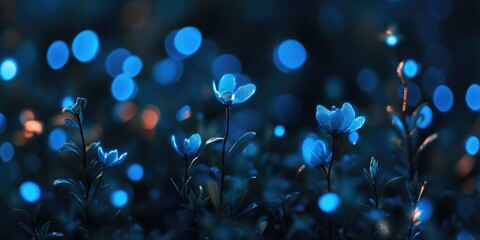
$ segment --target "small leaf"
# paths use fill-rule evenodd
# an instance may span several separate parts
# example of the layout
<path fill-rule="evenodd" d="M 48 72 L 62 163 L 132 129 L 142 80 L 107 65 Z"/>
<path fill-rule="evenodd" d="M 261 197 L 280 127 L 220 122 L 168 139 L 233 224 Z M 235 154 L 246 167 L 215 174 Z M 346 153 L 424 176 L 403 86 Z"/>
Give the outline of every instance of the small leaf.
<path fill-rule="evenodd" d="M 76 154 L 82 159 L 82 155 L 83 151 L 81 151 L 80 147 L 79 147 L 74 143 L 70 141 L 63 144 L 62 145 L 59 151 L 61 153 L 74 152 Z"/>
<path fill-rule="evenodd" d="M 78 204 L 79 204 L 81 208 L 85 210 L 85 206 L 86 207 L 84 202 L 80 197 L 75 194 L 76 193 L 71 192 L 70 194 L 71 194 Z"/>
<path fill-rule="evenodd" d="M 171 181 L 173 186 L 174 186 L 175 190 L 180 194 L 181 194 L 181 192 L 177 185 L 173 179 L 174 178 L 170 178 Z"/>
<path fill-rule="evenodd" d="M 211 201 L 213 205 L 217 211 L 220 209 L 220 197 L 219 190 L 217 182 L 213 181 L 212 181 L 208 183 L 207 188 L 209 195 Z"/>
<path fill-rule="evenodd" d="M 213 137 L 209 139 L 205 142 L 205 145 L 208 145 L 215 142 L 220 141 L 224 139 L 223 137 Z"/>
<path fill-rule="evenodd" d="M 18 223 L 18 225 L 31 235 L 33 237 L 35 235 L 31 228 L 31 227 L 26 224 L 22 222 Z"/>
<path fill-rule="evenodd" d="M 227 161 L 232 161 L 245 150 L 247 146 L 251 143 L 256 135 L 256 133 L 254 132 L 247 132 L 235 142 L 228 152 L 226 157 Z"/>
<path fill-rule="evenodd" d="M 423 142 L 418 149 L 416 153 L 416 155 L 423 151 L 425 148 L 438 138 L 438 134 L 436 133 L 435 133 L 431 135 L 426 138 Z"/>
<path fill-rule="evenodd" d="M 379 192 L 379 197 L 381 197 L 383 193 L 388 187 L 390 184 L 394 182 L 403 178 L 404 177 L 395 177 L 384 184 Z"/>
<path fill-rule="evenodd" d="M 248 213 L 249 212 L 258 207 L 259 206 L 255 203 L 252 203 L 246 207 L 240 214 L 237 215 L 240 216 L 241 216 Z"/>
<path fill-rule="evenodd" d="M 98 145 L 99 147 L 100 141 L 96 141 L 98 142 L 94 142 L 90 144 L 87 148 L 86 155 L 87 153 L 87 159 L 92 159 L 96 157 L 97 153 L 97 150 L 96 152 Z"/>
<path fill-rule="evenodd" d="M 41 208 L 43 204 L 41 203 L 39 203 L 36 207 L 34 211 L 33 217 L 33 221 L 37 221 L 36 220 L 41 210 Z"/>
<path fill-rule="evenodd" d="M 64 121 L 66 124 L 79 130 L 79 126 L 78 123 L 73 120 L 69 118 L 65 118 Z"/>
<path fill-rule="evenodd" d="M 18 212 L 24 217 L 27 222 L 30 222 L 32 218 L 31 217 L 30 213 L 27 211 L 23 209 L 19 209 L 15 208 L 12 210 Z"/>
<path fill-rule="evenodd" d="M 48 231 L 50 227 L 50 221 L 48 221 L 44 224 L 43 224 L 40 230 L 40 235 L 42 238 L 46 238 L 46 237 L 48 233 Z"/>
<path fill-rule="evenodd" d="M 365 177 L 368 183 L 373 187 L 375 187 L 375 184 L 371 176 L 370 172 L 368 172 L 364 167 L 363 172 Z"/>
<path fill-rule="evenodd" d="M 216 166 L 212 166 L 210 169 L 215 178 L 217 182 L 220 182 L 221 180 L 221 173 L 218 167 Z"/>
<path fill-rule="evenodd" d="M 293 192 L 291 193 L 286 195 L 285 198 L 285 203 L 286 205 L 290 205 L 293 204 L 294 201 L 298 198 L 299 194 L 299 192 Z"/>

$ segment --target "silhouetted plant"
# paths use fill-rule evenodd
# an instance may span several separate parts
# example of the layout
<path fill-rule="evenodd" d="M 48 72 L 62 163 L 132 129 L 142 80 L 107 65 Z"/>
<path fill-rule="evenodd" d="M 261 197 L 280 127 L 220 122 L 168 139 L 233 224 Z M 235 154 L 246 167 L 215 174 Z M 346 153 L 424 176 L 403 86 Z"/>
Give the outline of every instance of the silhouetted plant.
<path fill-rule="evenodd" d="M 102 184 L 105 171 L 114 168 L 120 164 L 125 160 L 127 153 L 118 156 L 117 149 L 106 152 L 99 146 L 100 142 L 94 142 L 87 146 L 85 140 L 83 126 L 84 110 L 87 104 L 87 99 L 78 97 L 74 106 L 62 110 L 73 115 L 74 119 L 68 118 L 64 119 L 65 123 L 79 131 L 81 138 L 81 147 L 71 141 L 63 144 L 59 152 L 63 153 L 72 152 L 81 160 L 83 168 L 83 180 L 71 178 L 65 179 L 58 179 L 53 182 L 53 186 L 64 185 L 70 186 L 70 194 L 82 209 L 85 215 L 86 229 L 82 229 L 87 233 L 97 230 L 98 226 L 94 225 L 92 217 L 92 211 L 101 209 L 96 206 L 98 203 L 97 194 L 108 185 Z M 118 210 L 114 217 L 119 214 L 121 210 Z"/>
<path fill-rule="evenodd" d="M 24 231 L 28 233 L 31 239 L 37 240 L 41 240 L 64 237 L 63 233 L 57 232 L 49 232 L 51 223 L 52 222 L 48 221 L 41 225 L 40 229 L 37 220 L 39 214 L 41 210 L 42 205 L 40 202 L 36 207 L 32 216 L 27 210 L 21 209 L 12 209 L 21 214 L 25 221 L 23 222 L 18 222 L 18 224 Z"/>

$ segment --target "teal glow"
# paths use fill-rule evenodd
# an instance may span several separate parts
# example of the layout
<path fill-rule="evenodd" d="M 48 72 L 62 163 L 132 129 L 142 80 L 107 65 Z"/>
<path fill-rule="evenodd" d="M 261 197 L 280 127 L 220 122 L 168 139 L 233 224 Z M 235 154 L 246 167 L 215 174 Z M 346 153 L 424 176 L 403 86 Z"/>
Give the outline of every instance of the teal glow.
<path fill-rule="evenodd" d="M 292 39 L 290 39 L 283 42 L 275 49 L 274 54 L 274 61 L 278 69 L 283 72 L 288 72 L 299 68 L 305 63 L 307 55 L 306 51 L 303 45 L 299 42 Z"/>
<path fill-rule="evenodd" d="M 351 143 L 355 145 L 358 141 L 359 139 L 359 135 L 357 131 L 352 131 L 354 132 L 349 133 L 348 138 Z"/>
<path fill-rule="evenodd" d="M 182 75 L 183 73 L 183 66 L 182 62 L 179 61 L 171 58 L 167 58 L 156 63 L 153 67 L 153 76 L 156 82 L 162 85 L 166 85 L 174 83 L 178 81 Z"/>
<path fill-rule="evenodd" d="M 465 144 L 465 148 L 466 152 L 470 155 L 474 155 L 478 153 L 480 147 L 480 143 L 478 138 L 475 136 L 471 136 L 466 140 Z"/>
<path fill-rule="evenodd" d="M 397 36 L 392 34 L 393 35 L 388 35 L 385 40 L 387 45 L 390 47 L 393 47 L 397 45 L 398 41 L 398 40 Z"/>
<path fill-rule="evenodd" d="M 112 83 L 111 88 L 111 92 L 114 98 L 118 101 L 125 101 L 129 99 L 133 96 L 135 88 L 135 84 L 133 80 L 128 75 L 124 74 L 121 74 L 116 77 Z"/>
<path fill-rule="evenodd" d="M 32 203 L 38 201 L 41 195 L 41 190 L 39 186 L 35 183 L 31 181 L 26 181 L 20 185 L 19 189 L 21 197 L 26 201 Z"/>
<path fill-rule="evenodd" d="M 329 192 L 324 194 L 319 198 L 318 203 L 318 205 L 321 210 L 326 213 L 331 213 L 337 209 L 340 204 L 340 198 L 335 193 Z"/>
<path fill-rule="evenodd" d="M 48 139 L 50 148 L 55 151 L 58 151 L 65 142 L 67 142 L 67 136 L 65 131 L 61 128 L 57 128 L 51 131 Z"/>
<path fill-rule="evenodd" d="M 274 129 L 274 133 L 275 137 L 280 138 L 284 136 L 285 132 L 285 127 L 282 125 L 277 125 Z"/>
<path fill-rule="evenodd" d="M 422 198 L 418 204 L 418 208 L 420 211 L 420 215 L 418 218 L 418 220 L 422 221 L 426 221 L 430 219 L 433 213 L 433 203 L 427 198 Z"/>
<path fill-rule="evenodd" d="M 74 39 L 72 45 L 72 52 L 74 56 L 78 61 L 83 62 L 88 62 L 94 59 L 97 55 L 99 51 L 99 39 L 97 35 L 94 31 L 90 30 L 86 30 L 79 33 Z"/>
<path fill-rule="evenodd" d="M 179 53 L 188 56 L 193 54 L 200 48 L 202 41 L 202 35 L 200 31 L 196 28 L 191 26 L 187 27 L 185 27 L 179 30 L 175 35 L 174 40 L 173 42 L 176 49 Z"/>
<path fill-rule="evenodd" d="M 65 96 L 62 100 L 62 108 L 65 108 L 73 106 L 75 103 L 74 99 L 70 96 Z"/>
<path fill-rule="evenodd" d="M 471 84 L 466 93 L 466 101 L 467 105 L 471 110 L 475 111 L 480 110 L 480 86 L 477 84 Z"/>
<path fill-rule="evenodd" d="M 107 57 L 105 61 L 105 67 L 107 72 L 111 77 L 115 77 L 122 73 L 123 73 L 123 66 L 126 59 L 131 56 L 130 52 L 127 50 L 123 48 L 120 48 L 113 50 Z"/>
<path fill-rule="evenodd" d="M 57 70 L 63 67 L 67 62 L 69 58 L 70 53 L 67 44 L 63 41 L 60 40 L 53 42 L 50 46 L 47 51 L 47 62 L 50 67 L 55 70 Z"/>
<path fill-rule="evenodd" d="M 370 68 L 364 68 L 358 73 L 357 78 L 357 84 L 360 88 L 362 90 L 365 92 L 370 92 L 374 91 L 377 87 L 379 80 L 377 73 L 372 69 Z"/>
<path fill-rule="evenodd" d="M 230 73 L 234 75 L 237 75 L 241 73 L 242 66 L 240 60 L 235 55 L 229 54 L 224 54 L 215 58 L 212 64 L 212 72 L 215 78 L 219 79 L 226 74 Z"/>
<path fill-rule="evenodd" d="M 123 72 L 131 77 L 134 77 L 138 75 L 142 69 L 143 65 L 143 63 L 139 56 L 132 55 L 125 59 L 122 66 Z"/>
<path fill-rule="evenodd" d="M 9 161 L 13 158 L 14 154 L 14 149 L 13 145 L 9 142 L 4 142 L 0 147 L 0 156 L 4 162 L 8 162 Z"/>
<path fill-rule="evenodd" d="M 124 206 L 128 203 L 128 198 L 129 200 L 128 194 L 123 190 L 116 190 L 111 193 L 110 200 L 113 206 L 120 208 Z"/>
<path fill-rule="evenodd" d="M 434 104 L 437 109 L 442 112 L 446 112 L 450 110 L 453 105 L 454 99 L 454 97 L 452 91 L 445 85 L 440 85 L 435 89 L 433 97 Z"/>
<path fill-rule="evenodd" d="M 0 77 L 5 81 L 9 81 L 13 79 L 17 74 L 18 69 L 17 64 L 17 63 L 14 59 L 10 58 L 7 58 L 1 63 L 0 68 Z"/>
<path fill-rule="evenodd" d="M 402 70 L 406 77 L 411 78 L 415 77 L 418 73 L 419 69 L 419 66 L 415 60 L 410 59 L 405 62 Z"/>
<path fill-rule="evenodd" d="M 135 163 L 133 164 L 131 164 L 127 169 L 127 175 L 130 180 L 135 181 L 139 181 L 143 178 L 144 174 L 144 169 L 141 164 Z"/>

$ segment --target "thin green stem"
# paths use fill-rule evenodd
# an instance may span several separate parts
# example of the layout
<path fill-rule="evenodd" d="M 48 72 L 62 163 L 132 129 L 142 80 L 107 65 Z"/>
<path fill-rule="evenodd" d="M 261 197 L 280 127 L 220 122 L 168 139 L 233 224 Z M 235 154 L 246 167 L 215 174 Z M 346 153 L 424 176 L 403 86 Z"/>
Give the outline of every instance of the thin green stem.
<path fill-rule="evenodd" d="M 221 207 L 223 202 L 224 196 L 224 181 L 226 168 L 225 163 L 225 155 L 226 145 L 229 134 L 229 127 L 230 110 L 230 106 L 226 105 L 226 133 L 224 139 L 222 150 L 222 154 L 221 171 L 221 176 L 220 195 L 220 207 Z"/>
<path fill-rule="evenodd" d="M 325 171 L 327 176 L 327 191 L 330 192 L 332 191 L 331 182 L 332 169 L 335 158 L 336 146 L 337 136 L 336 134 L 332 134 L 332 157 L 330 161 L 330 163 L 328 167 L 328 171 Z M 333 238 L 332 216 L 331 214 L 330 214 L 329 213 L 327 221 L 328 233 L 328 239 L 332 240 Z"/>
<path fill-rule="evenodd" d="M 82 122 L 80 116 L 81 115 L 76 115 L 78 122 L 80 135 L 81 135 L 82 146 L 82 150 L 83 166 L 84 171 L 87 167 L 87 163 L 86 148 L 85 140 L 83 130 Z"/>
<path fill-rule="evenodd" d="M 92 229 L 91 221 L 90 208 L 90 199 L 89 197 L 91 189 L 92 181 L 90 178 L 90 175 L 87 170 L 87 160 L 86 147 L 82 121 L 81 122 L 80 114 L 76 115 L 75 116 L 77 117 L 79 129 L 80 134 L 82 143 L 82 149 L 83 167 L 85 175 L 86 187 L 86 193 L 85 197 L 86 203 L 85 212 L 88 230 L 91 231 Z"/>

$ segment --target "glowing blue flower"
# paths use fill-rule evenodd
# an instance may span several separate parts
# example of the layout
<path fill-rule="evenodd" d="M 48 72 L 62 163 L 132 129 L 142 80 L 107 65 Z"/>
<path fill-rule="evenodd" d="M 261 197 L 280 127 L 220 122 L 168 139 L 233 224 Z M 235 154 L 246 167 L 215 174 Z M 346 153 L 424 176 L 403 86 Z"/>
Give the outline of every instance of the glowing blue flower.
<path fill-rule="evenodd" d="M 231 106 L 236 104 L 241 103 L 247 100 L 254 94 L 256 90 L 256 86 L 253 84 L 248 84 L 241 86 L 236 89 L 236 85 L 235 76 L 232 74 L 224 74 L 219 82 L 218 91 L 214 79 L 213 81 L 213 90 L 216 97 L 221 103 L 227 106 Z"/>
<path fill-rule="evenodd" d="M 317 106 L 316 118 L 321 127 L 329 134 L 334 135 L 352 132 L 357 130 L 362 127 L 365 121 L 365 117 L 361 116 L 355 118 L 355 113 L 353 107 L 347 102 L 345 102 L 340 110 L 334 106 L 332 106 L 331 110 L 326 109 L 324 106 L 320 105 Z"/>
<path fill-rule="evenodd" d="M 185 157 L 191 157 L 195 156 L 199 149 L 201 145 L 201 136 L 197 133 L 192 135 L 188 138 L 182 138 L 184 137 L 176 138 L 175 135 L 171 135 L 171 143 L 173 147 L 180 156 Z"/>
<path fill-rule="evenodd" d="M 100 162 L 104 165 L 105 169 L 108 169 L 113 168 L 117 166 L 122 163 L 125 159 L 127 155 L 127 153 L 123 153 L 119 158 L 118 156 L 118 152 L 116 149 L 111 151 L 107 153 L 104 153 L 103 149 L 99 145 L 98 150 L 98 158 Z"/>
<path fill-rule="evenodd" d="M 321 140 L 317 140 L 311 137 L 307 137 L 303 142 L 302 147 L 302 152 L 305 163 L 310 166 L 318 169 L 330 163 L 333 154 L 329 151 L 327 151 L 326 144 Z"/>

